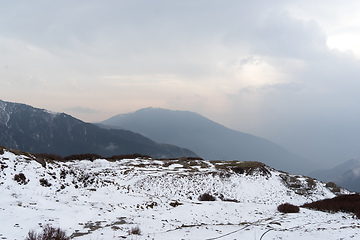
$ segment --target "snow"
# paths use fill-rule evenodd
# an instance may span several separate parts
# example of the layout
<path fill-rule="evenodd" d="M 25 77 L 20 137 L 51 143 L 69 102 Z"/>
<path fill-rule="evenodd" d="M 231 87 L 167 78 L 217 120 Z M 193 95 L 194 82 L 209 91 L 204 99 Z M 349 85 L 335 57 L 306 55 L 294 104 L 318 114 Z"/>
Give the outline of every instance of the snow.
<path fill-rule="evenodd" d="M 42 109 L 44 112 L 54 116 L 54 117 L 59 115 L 62 113 L 57 112 L 49 111 L 51 110 Z"/>
<path fill-rule="evenodd" d="M 30 156 L 16 155 L 6 150 L 0 157 L 0 239 L 25 239 L 29 230 L 41 231 L 41 226 L 48 224 L 63 229 L 76 240 L 101 239 L 251 239 L 259 240 L 264 233 L 263 239 L 327 239 L 358 239 L 360 235 L 360 222 L 352 214 L 319 212 L 302 208 L 298 214 L 284 214 L 277 211 L 277 205 L 287 202 L 295 205 L 335 196 L 323 183 L 315 180 L 316 185 L 305 194 L 298 194 L 295 190 L 284 183 L 284 173 L 269 168 L 271 175 L 254 174 L 250 175 L 225 172 L 216 169 L 215 165 L 208 162 L 194 166 L 184 166 L 180 161 L 168 162 L 158 160 L 128 159 L 113 162 L 102 159 L 92 161 L 48 162 L 44 168 Z M 199 202 L 198 195 L 208 193 L 218 197 L 216 201 L 208 202 Z M 25 184 L 19 184 L 13 177 L 21 172 L 26 176 Z M 142 235 L 132 235 L 128 232 L 135 227 L 139 227 Z M 297 183 L 305 185 L 308 178 L 297 176 Z M 51 186 L 40 186 L 40 179 L 46 180 Z M 226 199 L 231 199 L 236 201 L 220 201 L 220 194 Z M 285 175 L 291 180 L 296 175 Z M 179 205 L 170 206 L 171 202 Z"/>

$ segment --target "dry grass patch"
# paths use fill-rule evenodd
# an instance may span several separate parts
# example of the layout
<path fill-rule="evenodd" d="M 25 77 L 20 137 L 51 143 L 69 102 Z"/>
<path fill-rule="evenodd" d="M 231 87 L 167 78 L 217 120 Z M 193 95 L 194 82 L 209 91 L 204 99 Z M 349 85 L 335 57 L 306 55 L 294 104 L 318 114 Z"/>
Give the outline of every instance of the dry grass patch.
<path fill-rule="evenodd" d="M 358 194 L 353 194 L 349 195 L 341 195 L 330 199 L 326 199 L 302 205 L 302 207 L 310 209 L 328 212 L 334 213 L 335 212 L 339 212 L 354 213 L 359 219 L 360 217 L 360 195 Z"/>

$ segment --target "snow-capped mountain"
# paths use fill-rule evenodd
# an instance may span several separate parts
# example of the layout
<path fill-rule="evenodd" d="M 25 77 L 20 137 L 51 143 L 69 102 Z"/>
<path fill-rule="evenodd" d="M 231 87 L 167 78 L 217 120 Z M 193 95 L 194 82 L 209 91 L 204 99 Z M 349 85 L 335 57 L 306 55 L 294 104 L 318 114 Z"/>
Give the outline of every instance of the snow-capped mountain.
<path fill-rule="evenodd" d="M 258 162 L 233 162 L 192 160 L 183 157 L 177 160 L 125 159 L 117 161 L 110 161 L 104 159 L 60 162 L 45 160 L 45 164 L 40 164 L 38 159 L 30 153 L 21 153 L 0 147 L 0 236 L 4 239 L 24 239 L 30 229 L 38 231 L 47 224 L 60 227 L 76 240 L 95 239 L 247 239 L 260 239 L 266 232 L 264 239 L 328 239 L 356 239 L 360 237 L 359 220 L 354 218 L 352 214 L 319 212 L 301 208 L 300 213 L 284 214 L 277 211 L 277 205 L 288 202 L 297 205 L 317 200 L 332 197 L 337 193 L 349 193 L 348 191 L 329 187 L 324 183 L 311 178 L 278 171 Z M 204 193 L 211 195 L 214 201 L 200 201 Z"/>
<path fill-rule="evenodd" d="M 195 153 L 187 149 L 177 147 L 173 145 L 159 144 L 139 134 L 126 130 L 110 130 L 102 129 L 97 126 L 82 121 L 64 113 L 54 113 L 44 109 L 39 109 L 23 104 L 0 101 L 0 145 L 24 151 L 39 153 L 51 153 L 64 156 L 73 154 L 90 153 L 95 153 L 106 156 L 137 153 L 149 155 L 155 157 L 164 157 L 197 156 Z"/>

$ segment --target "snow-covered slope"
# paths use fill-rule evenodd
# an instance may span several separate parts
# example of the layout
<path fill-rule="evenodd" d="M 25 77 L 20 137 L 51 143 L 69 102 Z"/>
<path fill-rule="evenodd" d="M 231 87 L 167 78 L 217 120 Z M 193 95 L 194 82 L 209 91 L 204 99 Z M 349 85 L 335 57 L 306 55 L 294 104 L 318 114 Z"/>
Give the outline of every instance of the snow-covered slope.
<path fill-rule="evenodd" d="M 277 211 L 277 205 L 287 202 L 297 205 L 312 201 L 335 196 L 323 183 L 311 178 L 292 175 L 278 171 L 256 162 L 222 162 L 181 159 L 175 160 L 130 159 L 111 162 L 105 159 L 62 162 L 46 161 L 46 166 L 41 164 L 30 154 L 17 155 L 6 149 L 0 151 L 0 239 L 24 239 L 30 229 L 40 231 L 42 226 L 49 224 L 63 229 L 76 240 L 92 239 L 260 239 L 261 235 L 270 230 L 262 239 L 353 239 L 359 237 L 360 222 L 350 214 L 341 213 L 333 214 L 302 209 L 297 214 L 283 214 Z M 206 192 L 216 197 L 216 201 L 199 201 L 198 197 Z M 141 230 L 141 235 L 132 235 L 131 230 L 137 227 Z M 348 193 L 345 189 L 336 190 L 344 193 Z"/>

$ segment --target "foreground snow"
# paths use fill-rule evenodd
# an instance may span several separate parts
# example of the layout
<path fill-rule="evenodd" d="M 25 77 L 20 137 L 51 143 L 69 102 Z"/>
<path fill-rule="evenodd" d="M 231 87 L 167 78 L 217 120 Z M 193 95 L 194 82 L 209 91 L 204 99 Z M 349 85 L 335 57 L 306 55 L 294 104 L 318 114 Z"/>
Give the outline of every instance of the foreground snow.
<path fill-rule="evenodd" d="M 25 239 L 29 230 L 41 231 L 41 226 L 48 224 L 63 229 L 76 240 L 95 239 L 258 239 L 266 232 L 262 239 L 358 239 L 360 235 L 360 222 L 350 214 L 340 213 L 333 214 L 309 210 L 301 208 L 300 213 L 292 214 L 283 214 L 277 211 L 277 205 L 287 202 L 297 205 L 312 201 L 335 196 L 323 183 L 305 177 L 288 175 L 266 167 L 265 171 L 253 172 L 249 174 L 238 174 L 221 168 L 222 163 L 195 161 L 189 166 L 180 161 L 136 160 L 125 160 L 110 162 L 106 160 L 59 162 L 47 163 L 45 168 L 29 156 L 17 155 L 6 150 L 0 157 L 0 239 Z M 212 202 L 200 202 L 197 197 L 204 193 L 210 193 L 219 198 Z M 22 172 L 26 178 L 24 181 L 15 182 L 14 177 Z M 130 235 L 131 229 L 139 227 L 141 235 Z M 290 187 L 294 180 L 297 186 Z M 233 201 L 221 201 L 220 198 L 225 199 Z"/>

